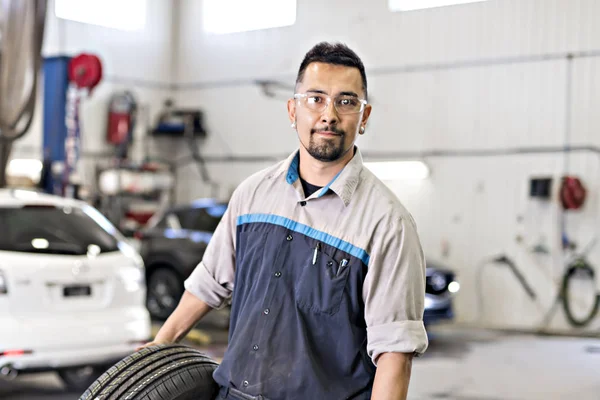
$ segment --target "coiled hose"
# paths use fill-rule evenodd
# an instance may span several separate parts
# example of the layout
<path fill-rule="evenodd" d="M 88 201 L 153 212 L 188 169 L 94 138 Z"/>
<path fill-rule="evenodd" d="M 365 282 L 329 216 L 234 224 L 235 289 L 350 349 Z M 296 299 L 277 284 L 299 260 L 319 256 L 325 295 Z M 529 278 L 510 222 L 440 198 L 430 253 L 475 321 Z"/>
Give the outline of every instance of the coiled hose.
<path fill-rule="evenodd" d="M 594 305 L 587 316 L 583 318 L 578 318 L 573 314 L 571 305 L 569 299 L 569 282 L 575 277 L 579 275 L 587 275 L 595 284 L 595 270 L 583 259 L 578 259 L 572 263 L 566 271 L 563 277 L 560 293 L 560 300 L 566 317 L 570 324 L 576 327 L 583 327 L 589 324 L 597 315 L 600 308 L 600 293 L 597 293 L 594 301 Z"/>

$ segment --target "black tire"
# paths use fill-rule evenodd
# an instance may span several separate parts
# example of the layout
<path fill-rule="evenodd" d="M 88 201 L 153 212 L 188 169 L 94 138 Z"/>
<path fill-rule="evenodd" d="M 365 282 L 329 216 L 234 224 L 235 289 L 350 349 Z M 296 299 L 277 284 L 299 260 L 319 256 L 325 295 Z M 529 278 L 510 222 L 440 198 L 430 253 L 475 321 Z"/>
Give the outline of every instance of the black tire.
<path fill-rule="evenodd" d="M 159 345 L 142 349 L 123 359 L 113 366 L 95 381 L 83 394 L 79 400 L 115 400 L 119 399 L 138 400 L 214 400 L 218 393 L 218 386 L 211 376 L 218 364 L 197 350 L 186 346 L 178 345 Z"/>
<path fill-rule="evenodd" d="M 151 315 L 152 319 L 164 321 L 170 316 L 177 306 L 184 291 L 184 286 L 181 277 L 173 270 L 169 268 L 161 267 L 151 272 L 148 278 L 147 285 L 147 300 L 146 305 Z"/>

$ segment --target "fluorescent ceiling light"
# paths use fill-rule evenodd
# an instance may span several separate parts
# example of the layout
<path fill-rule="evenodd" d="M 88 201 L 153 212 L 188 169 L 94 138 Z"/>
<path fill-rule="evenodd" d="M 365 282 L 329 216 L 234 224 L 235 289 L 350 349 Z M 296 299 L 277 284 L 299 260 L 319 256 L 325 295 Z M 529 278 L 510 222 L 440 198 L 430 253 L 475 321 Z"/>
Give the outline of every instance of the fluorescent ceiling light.
<path fill-rule="evenodd" d="M 211 33 L 222 34 L 257 30 L 288 26 L 293 25 L 296 20 L 296 0 L 204 0 L 202 13 L 204 30 Z"/>
<path fill-rule="evenodd" d="M 370 162 L 363 164 L 369 169 L 380 179 L 384 181 L 415 180 L 422 180 L 427 178 L 430 172 L 428 167 L 423 161 L 386 161 L 382 162 Z"/>
<path fill-rule="evenodd" d="M 406 11 L 422 9 L 434 8 L 454 5 L 472 3 L 486 1 L 488 0 L 388 0 L 388 6 L 391 11 Z"/>
<path fill-rule="evenodd" d="M 128 31 L 134 31 L 143 29 L 145 27 L 146 19 L 147 0 L 55 0 L 55 14 L 58 18 L 116 29 Z"/>

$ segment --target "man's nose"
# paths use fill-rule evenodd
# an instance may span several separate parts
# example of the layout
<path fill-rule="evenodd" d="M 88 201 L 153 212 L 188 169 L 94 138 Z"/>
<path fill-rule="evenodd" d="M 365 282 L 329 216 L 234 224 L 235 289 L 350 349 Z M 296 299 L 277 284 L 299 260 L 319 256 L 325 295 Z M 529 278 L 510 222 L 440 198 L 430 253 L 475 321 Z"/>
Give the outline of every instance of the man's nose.
<path fill-rule="evenodd" d="M 330 101 L 327 105 L 321 116 L 322 120 L 323 123 L 332 124 L 334 124 L 338 122 L 339 118 L 337 111 L 334 106 L 333 101 Z"/>

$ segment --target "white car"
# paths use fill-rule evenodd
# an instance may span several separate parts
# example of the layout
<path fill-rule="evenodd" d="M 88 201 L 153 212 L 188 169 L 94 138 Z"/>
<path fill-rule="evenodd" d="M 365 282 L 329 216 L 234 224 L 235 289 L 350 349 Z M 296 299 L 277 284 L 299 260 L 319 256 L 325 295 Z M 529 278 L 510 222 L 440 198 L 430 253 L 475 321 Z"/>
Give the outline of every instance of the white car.
<path fill-rule="evenodd" d="M 21 372 L 57 371 L 69 390 L 84 390 L 113 363 L 132 353 L 137 346 L 149 340 L 151 333 L 150 317 L 145 305 L 146 291 L 143 262 L 140 256 L 125 240 L 108 220 L 94 208 L 84 202 L 22 190 L 0 189 L 0 374 L 10 378 Z"/>

